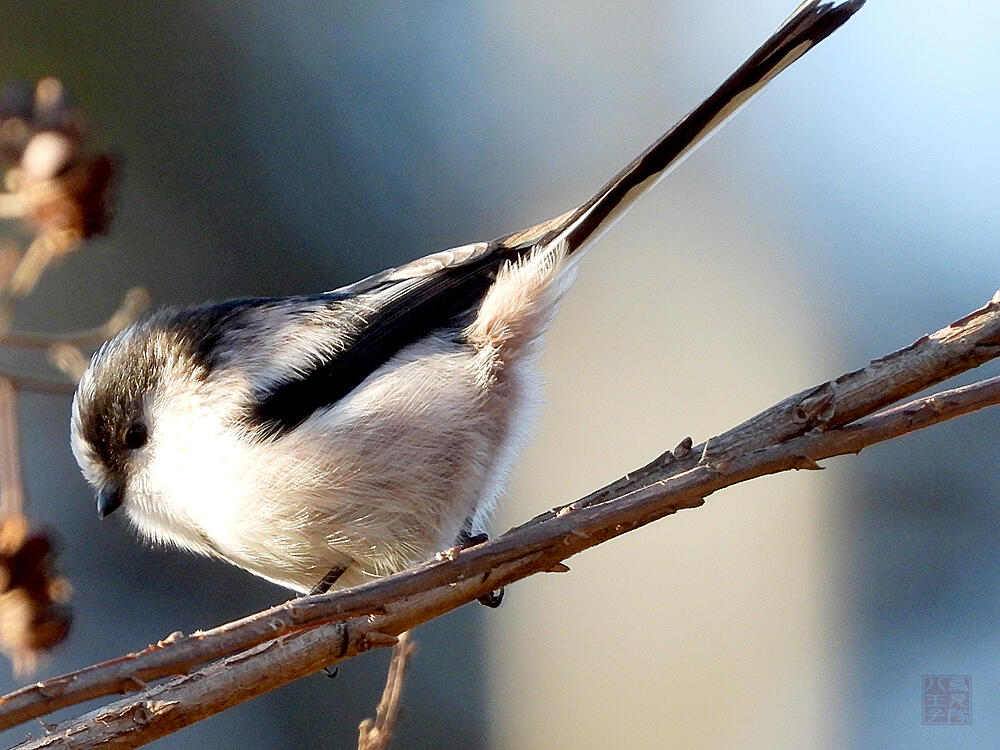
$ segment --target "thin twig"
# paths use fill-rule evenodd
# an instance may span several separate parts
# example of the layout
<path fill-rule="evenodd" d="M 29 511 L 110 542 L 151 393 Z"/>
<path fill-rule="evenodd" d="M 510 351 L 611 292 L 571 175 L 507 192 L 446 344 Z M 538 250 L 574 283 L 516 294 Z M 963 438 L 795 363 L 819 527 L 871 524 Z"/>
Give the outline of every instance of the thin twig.
<path fill-rule="evenodd" d="M 14 273 L 23 255 L 17 243 L 9 238 L 0 238 L 0 288 L 6 287 Z"/>
<path fill-rule="evenodd" d="M 75 383 L 52 381 L 0 371 L 0 377 L 10 382 L 18 390 L 24 390 L 39 393 L 58 395 L 73 395 L 76 389 Z"/>
<path fill-rule="evenodd" d="M 109 707 L 100 715 L 108 730 L 101 734 L 84 718 L 60 727 L 61 732 L 80 732 L 95 739 L 140 744 L 242 700 L 370 648 L 394 642 L 395 636 L 452 608 L 533 573 L 551 570 L 571 555 L 681 509 L 696 507 L 715 490 L 755 477 L 790 469 L 817 468 L 817 460 L 850 452 L 1000 401 L 1000 379 L 995 378 L 930 396 L 871 416 L 885 403 L 885 391 L 905 395 L 1000 354 L 1000 303 L 994 302 L 942 330 L 864 368 L 791 397 L 695 450 L 677 450 L 586 498 L 543 515 L 490 542 L 350 590 L 293 601 L 205 633 L 177 637 L 142 652 L 27 687 L 0 699 L 0 729 L 83 700 L 135 689 L 135 684 L 190 671 L 195 665 L 243 651 L 197 673 L 199 679 L 178 678 Z M 115 717 L 152 701 L 165 716 L 151 716 L 141 729 L 115 724 Z M 252 688 L 233 682 L 227 690 L 216 682 L 237 679 L 218 665 L 238 664 L 260 684 Z M 280 642 L 280 663 L 274 661 L 268 646 Z M 851 425 L 838 416 L 845 413 L 856 415 Z M 331 638 L 344 647 L 331 651 Z M 294 658 L 285 648 L 296 643 Z"/>
<path fill-rule="evenodd" d="M 25 333 L 0 333 L 0 344 L 25 349 L 46 351 L 52 364 L 71 378 L 75 382 L 79 380 L 88 363 L 88 358 L 84 352 L 95 348 L 135 322 L 147 307 L 150 300 L 148 292 L 143 287 L 134 287 L 127 292 L 118 308 L 100 327 L 63 335 L 49 335 Z M 18 388 L 37 392 L 73 395 L 76 385 L 68 382 L 64 383 L 0 372 L 0 377 L 6 378 Z"/>
<path fill-rule="evenodd" d="M 50 335 L 29 333 L 9 332 L 0 336 L 0 344 L 17 348 L 37 350 L 51 350 L 54 345 L 67 344 L 83 350 L 93 349 L 114 336 L 137 319 L 148 306 L 150 299 L 149 294 L 143 287 L 132 287 L 126 294 L 118 308 L 103 324 L 97 327 L 62 335 Z"/>
<path fill-rule="evenodd" d="M 32 291 L 44 271 L 55 258 L 64 254 L 82 240 L 75 232 L 67 230 L 47 232 L 35 237 L 13 272 L 8 282 L 0 291 L 0 332 L 8 330 L 16 304 L 24 297 Z"/>
<path fill-rule="evenodd" d="M 0 377 L 0 519 L 23 515 L 24 499 L 24 487 L 19 448 L 17 404 L 15 387 L 9 379 Z"/>
<path fill-rule="evenodd" d="M 385 686 L 380 700 L 377 706 L 375 719 L 367 718 L 360 723 L 358 750 L 386 750 L 394 732 L 399 716 L 399 708 L 403 682 L 408 661 L 414 649 L 410 631 L 404 631 L 399 637 L 393 648 Z"/>

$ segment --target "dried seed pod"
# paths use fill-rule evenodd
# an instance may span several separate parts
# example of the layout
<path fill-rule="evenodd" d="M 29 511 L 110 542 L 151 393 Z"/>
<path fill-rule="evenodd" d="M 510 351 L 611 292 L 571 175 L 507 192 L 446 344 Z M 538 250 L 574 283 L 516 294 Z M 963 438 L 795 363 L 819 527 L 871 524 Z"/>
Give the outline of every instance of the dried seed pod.
<path fill-rule="evenodd" d="M 111 159 L 106 153 L 95 156 L 84 153 L 85 130 L 80 112 L 74 108 L 61 82 L 53 78 L 44 78 L 32 90 L 23 82 L 12 82 L 0 95 L 0 158 L 8 164 L 4 181 L 8 191 L 20 197 L 23 216 L 39 234 L 52 235 L 55 239 L 52 249 L 54 255 L 75 249 L 80 241 L 107 230 L 110 196 L 115 169 Z"/>
<path fill-rule="evenodd" d="M 42 654 L 64 640 L 70 628 L 71 616 L 69 608 L 63 604 L 70 595 L 69 582 L 53 573 L 53 544 L 50 536 L 42 530 L 30 530 L 23 515 L 11 515 L 0 521 L 0 594 L 0 650 L 10 657 L 18 674 L 30 672 L 34 668 Z"/>

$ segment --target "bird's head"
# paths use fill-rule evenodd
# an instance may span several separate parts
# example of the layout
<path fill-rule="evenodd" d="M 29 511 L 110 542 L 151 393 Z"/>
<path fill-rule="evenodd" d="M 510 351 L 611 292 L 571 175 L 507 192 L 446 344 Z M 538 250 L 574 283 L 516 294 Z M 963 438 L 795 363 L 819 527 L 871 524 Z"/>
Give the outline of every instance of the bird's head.
<path fill-rule="evenodd" d="M 142 492 L 147 482 L 146 474 L 157 448 L 158 427 L 162 426 L 167 408 L 185 402 L 187 395 L 192 395 L 204 377 L 204 367 L 190 355 L 190 347 L 169 325 L 162 325 L 162 319 L 130 327 L 104 345 L 95 355 L 79 383 L 72 405 L 71 438 L 72 451 L 85 477 L 97 493 L 97 508 L 100 516 L 105 517 Z"/>

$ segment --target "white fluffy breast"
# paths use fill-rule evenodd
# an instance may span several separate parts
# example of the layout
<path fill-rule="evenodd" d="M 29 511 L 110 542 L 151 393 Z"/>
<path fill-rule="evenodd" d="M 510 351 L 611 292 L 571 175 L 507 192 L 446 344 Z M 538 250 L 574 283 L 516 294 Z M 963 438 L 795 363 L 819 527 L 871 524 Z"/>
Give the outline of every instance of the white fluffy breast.
<path fill-rule="evenodd" d="M 516 430 L 535 382 L 513 368 L 497 379 L 494 355 L 454 341 L 431 337 L 402 351 L 338 404 L 320 412 L 292 430 L 269 440 L 251 440 L 233 418 L 251 392 L 247 380 L 232 379 L 163 390 L 150 406 L 150 444 L 130 477 L 125 508 L 134 525 L 147 537 L 204 554 L 218 555 L 265 578 L 298 590 L 307 590 L 335 566 L 351 567 L 341 583 L 347 585 L 404 568 L 452 544 L 467 517 L 484 515 L 492 506 L 524 430 Z"/>

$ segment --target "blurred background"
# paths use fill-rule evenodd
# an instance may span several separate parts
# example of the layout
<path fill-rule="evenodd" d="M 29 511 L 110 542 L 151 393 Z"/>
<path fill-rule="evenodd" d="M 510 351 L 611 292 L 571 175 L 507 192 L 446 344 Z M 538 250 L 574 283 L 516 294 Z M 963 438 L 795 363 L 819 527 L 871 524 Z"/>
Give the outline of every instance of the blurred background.
<path fill-rule="evenodd" d="M 793 0 L 619 2 L 279 3 L 60 3 L 37 0 L 4 7 L 0 35 L 3 78 L 62 78 L 90 120 L 96 145 L 119 156 L 122 175 L 112 230 L 48 273 L 14 320 L 19 330 L 59 332 L 101 322 L 129 286 L 146 285 L 157 305 L 325 290 L 430 251 L 500 235 L 555 215 L 580 202 L 730 73 L 793 10 Z M 708 502 L 570 560 L 571 574 L 539 576 L 511 587 L 500 611 L 471 605 L 418 629 L 397 748 L 697 747 L 712 748 L 987 748 L 1000 736 L 1000 577 L 997 411 L 987 411 L 827 464 L 827 470 L 762 479 L 715 495 Z M 547 341 L 547 407 L 493 528 L 495 533 L 607 483 L 689 436 L 702 441 L 799 389 L 860 366 L 982 305 L 1000 285 L 996 200 L 1000 189 L 997 5 L 981 0 L 954 5 L 923 0 L 879 0 L 794 66 L 619 224 L 591 254 Z M 284 600 L 288 593 L 222 564 L 145 546 L 116 517 L 102 524 L 67 446 L 68 397 L 25 395 L 20 402 L 30 514 L 60 534 L 62 570 L 74 584 L 74 631 L 37 675 L 50 676 L 133 650 L 175 631 L 207 628 Z M 355 747 L 358 721 L 374 712 L 389 655 L 374 653 L 343 666 L 336 680 L 313 676 L 159 741 L 154 747 Z M 925 726 L 921 714 L 922 675 L 972 675 L 972 726 Z M 36 723 L 3 734 L 9 745 L 42 730 Z M 1 664 L 0 691 L 20 684 Z"/>

